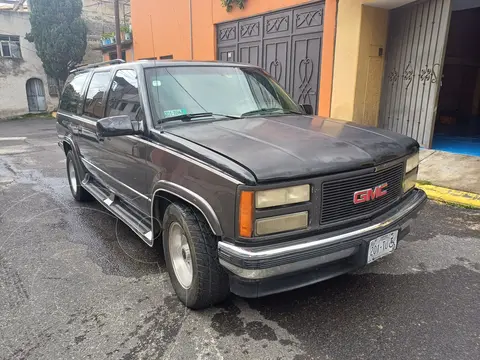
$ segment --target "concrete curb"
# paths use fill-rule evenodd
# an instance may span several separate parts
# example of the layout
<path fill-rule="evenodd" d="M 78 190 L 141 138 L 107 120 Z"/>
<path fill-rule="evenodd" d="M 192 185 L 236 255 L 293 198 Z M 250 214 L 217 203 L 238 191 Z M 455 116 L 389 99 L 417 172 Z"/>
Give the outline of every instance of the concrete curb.
<path fill-rule="evenodd" d="M 424 190 L 428 198 L 434 200 L 450 204 L 453 204 L 467 207 L 472 208 L 480 209 L 480 194 L 478 194 L 462 191 L 450 189 L 433 185 L 428 185 L 416 183 L 417 188 Z"/>
<path fill-rule="evenodd" d="M 52 112 L 52 113 L 28 114 L 13 116 L 4 118 L 0 118 L 0 123 L 14 121 L 26 120 L 31 119 L 49 119 L 54 120 L 56 119 L 56 112 Z"/>

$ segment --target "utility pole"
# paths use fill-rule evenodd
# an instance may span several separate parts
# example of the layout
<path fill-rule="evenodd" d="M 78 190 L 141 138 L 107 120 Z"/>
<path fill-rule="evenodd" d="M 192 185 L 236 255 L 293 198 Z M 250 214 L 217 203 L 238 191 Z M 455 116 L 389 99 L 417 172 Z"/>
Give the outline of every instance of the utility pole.
<path fill-rule="evenodd" d="M 115 21 L 115 25 L 116 45 L 117 59 L 122 59 L 121 43 L 120 24 L 119 4 L 119 0 L 114 0 Z"/>

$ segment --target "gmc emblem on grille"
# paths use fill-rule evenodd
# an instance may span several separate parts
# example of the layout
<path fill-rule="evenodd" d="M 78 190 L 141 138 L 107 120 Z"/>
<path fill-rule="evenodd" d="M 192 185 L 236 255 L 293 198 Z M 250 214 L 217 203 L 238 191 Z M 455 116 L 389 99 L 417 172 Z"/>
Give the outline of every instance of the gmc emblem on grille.
<path fill-rule="evenodd" d="M 372 189 L 369 189 L 358 191 L 354 193 L 353 200 L 354 204 L 357 204 L 367 202 L 386 195 L 387 193 L 386 187 L 387 188 L 388 187 L 388 183 L 384 183 Z"/>

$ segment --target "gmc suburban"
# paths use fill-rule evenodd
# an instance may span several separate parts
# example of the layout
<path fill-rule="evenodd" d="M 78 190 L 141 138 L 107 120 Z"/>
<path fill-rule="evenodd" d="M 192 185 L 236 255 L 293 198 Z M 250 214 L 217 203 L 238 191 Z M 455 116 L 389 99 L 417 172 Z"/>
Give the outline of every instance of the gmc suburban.
<path fill-rule="evenodd" d="M 275 80 L 259 67 L 239 64 L 214 62 L 144 61 L 129 63 L 112 61 L 78 68 L 72 71 L 65 85 L 57 115 L 57 127 L 60 148 L 65 152 L 67 176 L 73 197 L 80 202 L 95 199 L 125 223 L 149 246 L 161 241 L 171 283 L 180 300 L 190 308 L 199 309 L 221 302 L 232 292 L 243 297 L 258 297 L 309 285 L 359 268 L 395 251 L 398 243 L 409 231 L 412 220 L 426 200 L 425 192 L 415 188 L 419 162 L 419 144 L 411 138 L 381 129 L 315 116 L 310 104 L 297 104 Z"/>

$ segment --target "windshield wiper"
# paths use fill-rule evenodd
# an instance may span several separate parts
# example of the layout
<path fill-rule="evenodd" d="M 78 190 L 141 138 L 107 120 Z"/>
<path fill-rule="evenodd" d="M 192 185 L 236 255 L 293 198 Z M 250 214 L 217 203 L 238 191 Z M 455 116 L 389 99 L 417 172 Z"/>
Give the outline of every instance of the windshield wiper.
<path fill-rule="evenodd" d="M 241 116 L 231 115 L 225 114 L 213 113 L 214 116 L 225 117 L 225 118 L 236 119 L 241 119 Z"/>
<path fill-rule="evenodd" d="M 191 121 L 192 119 L 205 117 L 209 117 L 213 116 L 213 113 L 209 112 L 206 112 L 202 113 L 182 114 L 158 120 L 159 123 L 165 123 L 167 122 L 180 120 L 186 122 Z"/>
<path fill-rule="evenodd" d="M 240 117 L 231 115 L 213 113 L 211 112 L 206 112 L 202 113 L 184 114 L 183 114 L 166 118 L 158 120 L 158 123 L 163 123 L 180 120 L 186 122 L 190 122 L 192 119 L 199 118 L 217 116 L 234 119 L 240 119 Z"/>
<path fill-rule="evenodd" d="M 266 114 L 273 113 L 277 111 L 281 111 L 285 114 L 294 114 L 305 115 L 302 113 L 297 111 L 289 110 L 281 108 L 260 108 L 262 109 L 258 109 L 246 112 L 241 115 L 242 117 L 247 116 L 261 114 Z"/>

